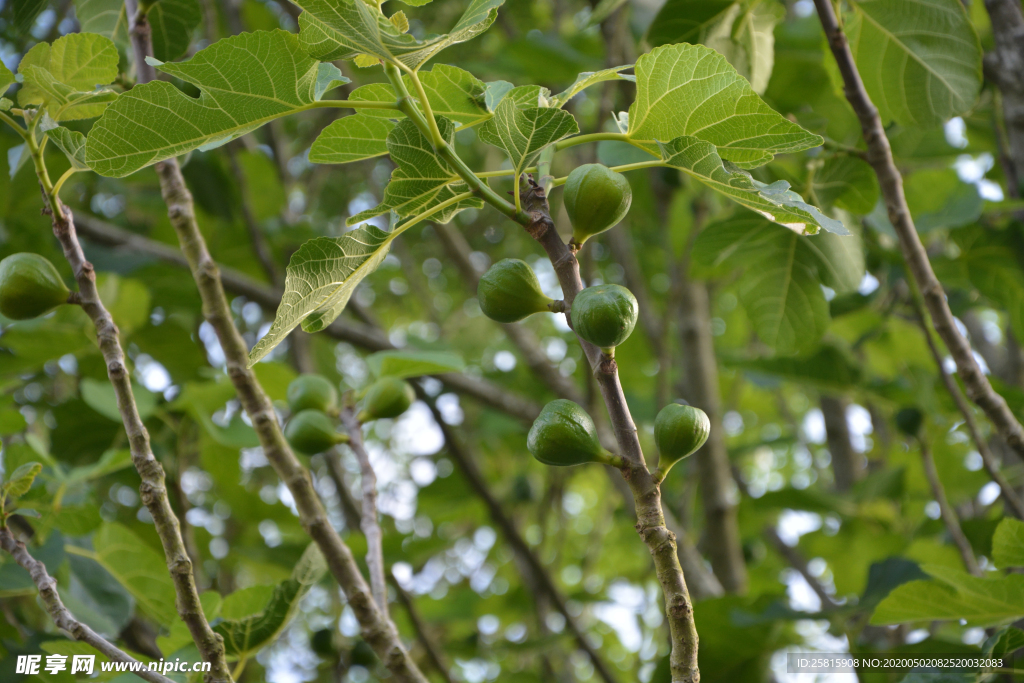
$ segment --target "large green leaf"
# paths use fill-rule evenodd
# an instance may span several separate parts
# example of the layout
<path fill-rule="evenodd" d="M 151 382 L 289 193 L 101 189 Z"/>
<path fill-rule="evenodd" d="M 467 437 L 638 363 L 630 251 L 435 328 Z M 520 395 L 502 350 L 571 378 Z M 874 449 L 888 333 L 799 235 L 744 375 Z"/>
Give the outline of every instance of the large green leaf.
<path fill-rule="evenodd" d="M 782 353 L 809 349 L 820 339 L 830 321 L 828 305 L 821 287 L 822 283 L 839 292 L 855 290 L 863 275 L 864 266 L 858 239 L 824 233 L 814 237 L 806 237 L 747 213 L 745 216 L 710 226 L 701 233 L 695 242 L 693 256 L 695 262 L 706 268 L 716 269 L 722 266 L 745 269 L 739 284 L 739 298 L 762 341 Z"/>
<path fill-rule="evenodd" d="M 828 158 L 814 174 L 812 184 L 814 195 L 821 204 L 822 208 L 828 209 L 834 205 L 854 213 L 867 215 L 874 209 L 879 197 L 879 188 L 877 177 L 868 163 L 854 156 L 839 155 Z"/>
<path fill-rule="evenodd" d="M 832 233 L 843 235 L 850 234 L 840 221 L 827 217 L 815 207 L 804 202 L 800 196 L 791 190 L 788 182 L 781 180 L 768 184 L 753 179 L 750 174 L 731 164 L 726 167 L 713 144 L 693 137 L 679 137 L 666 144 L 659 144 L 663 161 L 668 165 L 677 168 L 747 208 L 800 234 L 814 234 L 821 227 Z"/>
<path fill-rule="evenodd" d="M 274 587 L 269 599 L 264 601 L 262 606 L 243 616 L 231 618 L 237 612 L 248 612 L 252 607 L 246 608 L 239 604 L 248 600 L 232 600 L 233 594 L 223 601 L 222 614 L 226 618 L 214 627 L 215 631 L 223 636 L 226 654 L 232 657 L 245 657 L 273 641 L 294 615 L 300 599 L 326 572 L 326 564 L 315 544 L 310 544 L 294 569 L 290 578 Z M 261 586 L 255 591 L 250 590 L 241 596 L 245 598 L 265 595 Z"/>
<path fill-rule="evenodd" d="M 520 108 L 513 98 L 506 97 L 498 105 L 493 118 L 480 129 L 479 136 L 482 141 L 503 149 L 509 157 L 516 176 L 532 163 L 545 147 L 567 136 L 579 131 L 575 120 L 570 113 L 561 109 L 540 107 Z"/>
<path fill-rule="evenodd" d="M 1024 522 L 1010 518 L 1004 518 L 996 529 L 992 542 L 993 560 L 999 568 L 1017 567 L 1024 567 Z"/>
<path fill-rule="evenodd" d="M 194 30 L 201 24 L 203 16 L 202 8 L 197 0 L 158 0 L 148 9 L 147 16 L 151 27 L 154 57 L 161 61 L 170 61 L 178 58 L 188 50 Z"/>
<path fill-rule="evenodd" d="M 933 578 L 928 581 L 913 581 L 897 587 L 878 605 L 871 619 L 871 624 L 884 625 L 909 622 L 962 619 L 975 626 L 988 626 L 1013 621 L 1024 616 L 1024 575 L 1013 574 L 991 578 L 977 578 L 946 566 L 926 565 L 922 569 Z"/>
<path fill-rule="evenodd" d="M 394 210 L 401 217 L 421 213 L 465 191 L 467 187 L 447 162 L 436 155 L 430 142 L 410 120 L 403 120 L 397 124 L 389 134 L 386 142 L 392 161 L 397 165 L 385 190 L 383 200 L 378 206 L 346 219 L 349 225 L 357 224 Z M 452 206 L 435 219 L 444 224 L 460 210 L 471 207 L 481 208 L 482 202 L 477 199 L 470 199 Z M 444 117 L 436 119 L 441 136 L 450 144 L 454 141 L 454 124 Z"/>
<path fill-rule="evenodd" d="M 105 523 L 93 537 L 94 553 L 70 546 L 67 551 L 94 559 L 122 585 L 126 588 L 140 606 L 161 625 L 167 626 L 179 619 L 176 609 L 174 588 L 163 557 L 127 527 L 117 523 Z"/>
<path fill-rule="evenodd" d="M 77 33 L 58 38 L 53 44 L 39 43 L 26 53 L 19 65 L 19 74 L 24 78 L 24 86 L 18 93 L 19 103 L 23 106 L 33 105 L 45 108 L 54 120 L 61 121 L 97 117 L 115 96 L 111 90 L 96 87 L 110 84 L 118 76 L 118 51 L 110 39 L 97 34 Z"/>
<path fill-rule="evenodd" d="M 446 47 L 472 39 L 489 28 L 497 16 L 497 9 L 505 0 L 473 0 L 451 32 L 421 40 L 401 31 L 375 6 L 359 0 L 296 0 L 295 4 L 304 10 L 299 20 L 302 44 L 310 55 L 324 60 L 349 59 L 364 54 L 414 70 Z"/>
<path fill-rule="evenodd" d="M 313 163 L 326 164 L 341 164 L 381 156 L 388 153 L 386 141 L 389 133 L 394 129 L 395 125 L 391 120 L 362 114 L 356 114 L 336 120 L 323 130 L 310 148 L 309 161 Z"/>
<path fill-rule="evenodd" d="M 197 149 L 212 148 L 238 137 L 278 117 L 306 109 L 319 99 L 325 89 L 348 81 L 331 65 L 322 64 L 304 54 L 295 35 L 279 30 L 239 34 L 222 40 L 199 52 L 187 62 L 160 64 L 159 69 L 199 88 L 202 92 L 198 98 L 192 98 L 163 80 L 137 86 L 120 97 L 93 126 L 88 138 L 86 158 L 91 167 L 104 176 L 123 177 L 151 164 Z"/>
<path fill-rule="evenodd" d="M 886 123 L 893 120 L 907 126 L 936 125 L 967 111 L 973 106 L 980 90 L 982 77 L 981 50 L 978 37 L 960 0 L 850 0 L 853 11 L 846 20 L 845 27 L 850 46 L 869 95 Z"/>
<path fill-rule="evenodd" d="M 679 44 L 662 46 L 641 57 L 636 63 L 637 97 L 629 111 L 629 140 L 654 154 L 658 154 L 658 144 L 684 136 L 691 136 L 713 144 L 721 157 L 743 168 L 753 168 L 771 161 L 776 154 L 802 151 L 822 144 L 822 140 L 774 111 L 751 89 L 750 85 L 722 55 L 707 47 Z"/>

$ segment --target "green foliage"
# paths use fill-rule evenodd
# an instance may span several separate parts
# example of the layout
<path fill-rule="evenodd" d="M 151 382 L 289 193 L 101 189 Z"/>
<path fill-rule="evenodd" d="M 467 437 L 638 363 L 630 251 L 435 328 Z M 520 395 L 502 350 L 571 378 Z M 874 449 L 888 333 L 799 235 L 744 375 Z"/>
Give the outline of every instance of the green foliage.
<path fill-rule="evenodd" d="M 116 94 L 107 88 L 96 88 L 111 83 L 118 75 L 118 52 L 112 41 L 100 35 L 85 33 L 63 36 L 51 44 L 39 43 L 24 55 L 17 71 L 24 81 L 24 87 L 18 92 L 18 102 L 22 107 L 34 105 L 44 108 L 55 121 L 62 121 L 91 118 L 100 115 Z"/>
<path fill-rule="evenodd" d="M 879 604 L 872 615 L 871 622 L 878 625 L 946 619 L 965 619 L 970 625 L 989 626 L 1014 621 L 1024 615 L 1024 576 L 1013 574 L 996 578 L 976 578 L 958 570 L 936 565 L 926 565 L 921 568 L 932 578 L 927 581 L 913 581 L 897 587 Z"/>
<path fill-rule="evenodd" d="M 501 148 L 509 157 L 515 177 L 523 173 L 526 168 L 534 163 L 542 150 L 547 146 L 579 131 L 577 124 L 571 114 L 560 109 L 531 106 L 522 108 L 514 98 L 505 96 L 494 110 L 494 118 L 485 123 L 479 132 L 480 139 L 485 143 Z"/>
<path fill-rule="evenodd" d="M 192 39 L 192 32 L 202 23 L 203 11 L 198 0 L 157 0 L 149 8 L 147 16 L 151 29 L 154 57 L 160 61 L 171 61 L 179 58 L 187 51 Z"/>
<path fill-rule="evenodd" d="M 374 374 L 379 377 L 389 376 L 404 379 L 415 377 L 452 372 L 459 372 L 465 370 L 465 362 L 459 354 L 447 351 L 396 351 L 383 351 L 372 354 L 366 358 L 366 362 Z"/>
<path fill-rule="evenodd" d="M 992 542 L 993 560 L 998 567 L 1024 567 L 1024 522 L 1015 519 L 1007 518 L 1002 520 L 997 528 Z"/>

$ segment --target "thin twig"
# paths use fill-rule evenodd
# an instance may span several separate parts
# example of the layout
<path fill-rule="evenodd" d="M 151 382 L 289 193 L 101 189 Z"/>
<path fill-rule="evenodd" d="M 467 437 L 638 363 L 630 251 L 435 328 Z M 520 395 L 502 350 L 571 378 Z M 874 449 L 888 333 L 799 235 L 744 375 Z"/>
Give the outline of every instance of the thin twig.
<path fill-rule="evenodd" d="M 204 315 L 215 331 L 225 356 L 227 372 L 257 435 L 266 457 L 292 495 L 303 527 L 320 549 L 332 574 L 344 591 L 362 629 L 362 636 L 399 682 L 428 683 L 408 654 L 393 623 L 377 606 L 350 550 L 331 525 L 308 472 L 299 461 L 284 438 L 273 406 L 248 364 L 248 347 L 237 328 L 217 269 L 197 223 L 193 201 L 176 160 L 172 158 L 155 166 L 170 220 L 195 279 L 203 305 Z M 140 82 L 152 77 L 151 68 L 145 62 L 146 57 L 153 54 L 149 27 L 144 20 L 133 27 L 131 37 Z"/>
<path fill-rule="evenodd" d="M 868 151 L 868 160 L 876 173 L 891 223 L 898 235 L 902 253 L 911 274 L 922 292 L 932 323 L 953 357 L 968 397 L 986 413 L 997 431 L 1017 454 L 1024 458 L 1024 429 L 1010 410 L 1004 398 L 993 389 L 979 367 L 968 342 L 957 328 L 940 282 L 935 275 L 914 224 L 904 194 L 901 175 L 897 168 L 877 109 L 871 101 L 858 71 L 845 35 L 838 22 L 831 0 L 814 0 L 819 17 L 843 78 L 846 96 L 859 119 Z"/>
<path fill-rule="evenodd" d="M 0 547 L 11 555 L 16 562 L 29 573 L 39 592 L 39 596 L 55 625 L 76 640 L 89 645 L 112 661 L 139 665 L 140 669 L 131 671 L 137 676 L 152 683 L 174 683 L 170 679 L 154 671 L 149 671 L 145 665 L 113 645 L 84 624 L 76 620 L 70 611 L 63 604 L 57 591 L 57 581 L 47 573 L 45 565 L 31 556 L 23 543 L 15 539 L 8 529 L 0 527 Z"/>
<path fill-rule="evenodd" d="M 367 541 L 366 561 L 369 572 L 370 584 L 375 601 L 383 614 L 387 616 L 387 589 L 382 546 L 382 533 L 378 517 L 376 476 L 363 440 L 362 427 L 353 408 L 345 406 L 340 413 L 340 419 L 349 437 L 348 445 L 355 455 L 360 467 L 361 478 L 362 506 L 360 527 Z"/>
<path fill-rule="evenodd" d="M 921 454 L 923 468 L 933 495 L 940 509 L 940 514 L 947 531 L 957 548 L 968 572 L 975 576 L 981 576 L 982 572 L 974 555 L 972 547 L 963 532 L 957 515 L 947 499 L 944 488 L 938 475 L 930 447 L 925 437 L 922 435 L 917 438 Z"/>

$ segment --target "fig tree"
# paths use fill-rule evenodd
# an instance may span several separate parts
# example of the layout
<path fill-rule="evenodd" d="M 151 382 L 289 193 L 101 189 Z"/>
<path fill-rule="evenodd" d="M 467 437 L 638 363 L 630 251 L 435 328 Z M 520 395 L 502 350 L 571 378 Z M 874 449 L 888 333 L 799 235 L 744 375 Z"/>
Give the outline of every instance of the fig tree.
<path fill-rule="evenodd" d="M 593 420 L 578 404 L 563 398 L 547 403 L 533 424 L 529 433 L 527 443 L 528 449 L 537 460 L 545 464 L 557 466 L 569 466 L 592 462 L 617 464 L 621 461 L 601 446 Z"/>
<path fill-rule="evenodd" d="M 581 338 L 607 351 L 625 342 L 634 328 L 638 315 L 638 305 L 636 299 L 627 288 L 615 284 L 606 284 L 585 288 L 573 301 L 570 314 L 574 329 Z"/>
<path fill-rule="evenodd" d="M 328 450 L 337 444 L 347 442 L 348 437 L 336 431 L 334 424 L 330 417 L 321 411 L 313 409 L 307 409 L 299 412 L 291 417 L 284 431 L 285 438 L 295 450 L 306 455 L 314 455 Z"/>
<path fill-rule="evenodd" d="M 664 473 L 677 462 L 689 456 L 697 450 L 707 441 L 710 431 L 710 422 L 708 417 L 701 409 L 690 406 L 673 403 L 664 407 L 656 417 L 654 428 L 655 441 L 659 452 L 659 467 Z"/>
<path fill-rule="evenodd" d="M 628 212 L 631 202 L 631 188 L 625 176 L 612 170 L 602 164 L 587 164 L 578 167 L 571 172 L 565 184 L 564 195 L 564 205 L 573 227 L 572 245 L 580 246 L 590 237 L 605 231 L 617 224 Z"/>
<path fill-rule="evenodd" d="M 366 392 L 364 399 L 364 406 L 359 415 L 359 421 L 364 422 L 377 419 L 398 417 L 407 410 L 415 399 L 415 392 L 409 384 L 401 379 L 393 377 L 383 377 L 370 386 Z"/>
<path fill-rule="evenodd" d="M 534 313 L 550 310 L 549 305 L 554 301 L 542 292 L 539 282 L 532 268 L 520 259 L 504 259 L 494 264 L 481 278 L 478 288 L 478 298 L 482 312 L 488 317 L 498 322 L 507 323 L 517 322 Z"/>
<path fill-rule="evenodd" d="M 0 313 L 13 320 L 25 320 L 41 316 L 61 304 L 66 303 L 70 291 L 52 263 L 43 256 L 32 253 L 15 253 L 0 261 Z"/>
<path fill-rule="evenodd" d="M 309 409 L 330 412 L 337 409 L 337 392 L 332 383 L 323 376 L 312 374 L 302 374 L 293 380 L 289 385 L 287 391 L 287 398 L 290 411 L 294 414 Z"/>

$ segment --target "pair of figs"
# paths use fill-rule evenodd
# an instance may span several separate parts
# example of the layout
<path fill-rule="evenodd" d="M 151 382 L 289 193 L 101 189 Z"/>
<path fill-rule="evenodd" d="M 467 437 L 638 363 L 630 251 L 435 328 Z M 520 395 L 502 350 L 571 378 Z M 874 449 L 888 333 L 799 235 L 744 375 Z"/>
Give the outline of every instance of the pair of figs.
<path fill-rule="evenodd" d="M 348 436 L 337 431 L 333 417 L 337 415 L 338 407 L 337 391 L 328 379 L 318 375 L 305 374 L 298 377 L 290 383 L 287 393 L 288 402 L 292 415 L 285 429 L 285 437 L 294 449 L 307 455 L 312 455 L 326 451 L 338 444 L 348 442 Z M 360 422 L 397 417 L 407 410 L 415 398 L 414 390 L 406 381 L 392 377 L 384 377 L 370 386 L 364 397 L 364 405 L 358 416 Z"/>
<path fill-rule="evenodd" d="M 554 300 L 544 294 L 535 273 L 526 262 L 516 259 L 504 259 L 494 264 L 481 278 L 478 288 L 478 300 L 485 315 L 493 320 L 504 323 L 517 322 L 535 313 L 554 310 Z M 574 300 L 570 312 L 573 327 L 580 337 L 605 350 L 619 345 L 631 334 L 638 317 L 637 300 L 627 288 L 614 284 L 605 284 L 584 289 Z"/>
<path fill-rule="evenodd" d="M 33 253 L 17 253 L 0 260 L 0 313 L 11 320 L 25 320 L 38 317 L 67 302 L 70 291 L 52 263 L 44 257 Z"/>
<path fill-rule="evenodd" d="M 531 428 L 527 443 L 528 449 L 537 460 L 545 464 L 557 466 L 569 466 L 592 462 L 621 466 L 624 461 L 602 447 L 593 420 L 582 407 L 572 401 L 561 399 L 547 403 Z M 659 413 L 655 421 L 655 440 L 660 454 L 659 465 L 663 475 L 676 463 L 699 449 L 706 441 L 710 432 L 710 423 L 706 414 L 698 408 L 677 404 L 669 404 Z"/>

